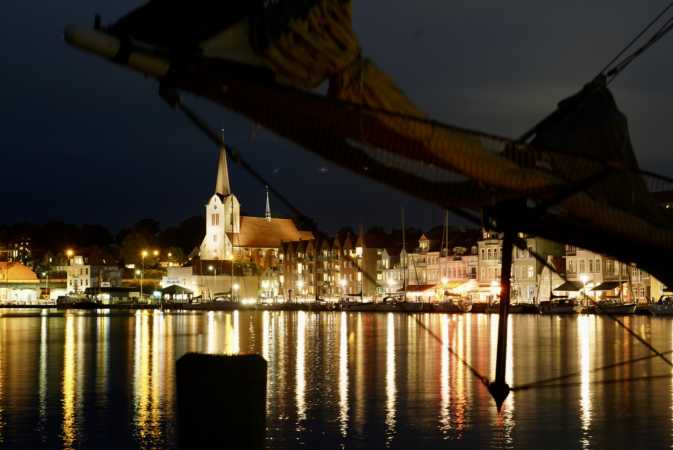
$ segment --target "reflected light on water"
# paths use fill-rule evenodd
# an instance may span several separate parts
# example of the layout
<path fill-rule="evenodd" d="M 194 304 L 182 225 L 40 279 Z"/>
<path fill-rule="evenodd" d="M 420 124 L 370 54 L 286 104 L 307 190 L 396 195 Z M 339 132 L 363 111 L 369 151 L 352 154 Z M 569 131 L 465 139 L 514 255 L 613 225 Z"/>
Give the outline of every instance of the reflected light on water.
<path fill-rule="evenodd" d="M 47 394 L 47 366 L 48 322 L 48 318 L 42 314 L 40 328 L 39 373 L 38 391 L 39 399 L 39 417 L 40 427 L 43 431 L 45 429 L 47 418 L 47 406 L 46 402 Z"/>
<path fill-rule="evenodd" d="M 386 412 L 385 416 L 386 434 L 386 444 L 388 447 L 393 439 L 396 431 L 396 372 L 395 349 L 395 338 L 394 317 L 393 313 L 388 313 L 387 318 L 386 357 Z"/>
<path fill-rule="evenodd" d="M 341 436 L 346 438 L 348 426 L 348 415 L 349 411 L 348 400 L 348 385 L 349 381 L 348 366 L 348 332 L 347 313 L 342 311 L 340 315 L 339 352 L 339 412 L 339 421 Z"/>
<path fill-rule="evenodd" d="M 207 348 L 206 353 L 213 354 L 217 353 L 217 330 L 218 328 L 215 319 L 215 312 L 210 310 L 207 314 L 207 329 L 208 327 L 207 336 Z"/>
<path fill-rule="evenodd" d="M 306 321 L 306 313 L 299 310 L 297 320 L 296 354 L 296 371 L 295 375 L 296 379 L 296 395 L 297 417 L 298 422 L 304 421 L 306 418 L 305 393 L 306 374 L 305 371 L 305 343 Z"/>
<path fill-rule="evenodd" d="M 590 375 L 590 365 L 591 361 L 590 348 L 590 330 L 591 320 L 595 318 L 586 315 L 582 315 L 577 318 L 578 334 L 578 343 L 580 370 L 580 416 L 582 435 L 580 440 L 583 449 L 590 448 L 590 432 L 592 407 L 591 398 Z"/>
<path fill-rule="evenodd" d="M 449 337 L 449 320 L 447 315 L 443 314 L 440 319 L 441 352 L 440 369 L 440 392 L 441 398 L 440 405 L 439 428 L 445 435 L 451 428 L 450 393 L 450 378 Z"/>
<path fill-rule="evenodd" d="M 151 377 L 150 368 L 151 346 L 150 347 L 151 340 L 149 322 L 149 311 L 138 311 L 136 315 L 135 329 L 134 364 L 134 398 L 135 422 L 137 433 L 141 439 L 147 439 L 149 430 L 149 416 L 151 405 Z"/>
<path fill-rule="evenodd" d="M 75 353 L 76 349 L 75 334 L 75 316 L 71 314 L 66 314 L 65 319 L 65 333 L 62 389 L 63 393 L 62 402 L 63 411 L 62 434 L 62 442 L 63 448 L 68 449 L 72 448 L 76 438 L 75 415 L 75 406 L 76 362 Z"/>
<path fill-rule="evenodd" d="M 232 345 L 232 354 L 236 354 L 240 353 L 240 324 L 239 311 L 235 310 L 232 315 L 233 317 L 233 326 L 231 339 Z"/>

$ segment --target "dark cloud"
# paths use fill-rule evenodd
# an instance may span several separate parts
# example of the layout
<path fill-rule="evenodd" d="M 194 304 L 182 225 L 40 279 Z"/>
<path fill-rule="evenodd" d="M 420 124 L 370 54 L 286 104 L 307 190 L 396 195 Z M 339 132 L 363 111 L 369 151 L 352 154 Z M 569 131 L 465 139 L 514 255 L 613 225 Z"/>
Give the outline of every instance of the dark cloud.
<path fill-rule="evenodd" d="M 142 217 L 155 217 L 167 224 L 200 211 L 214 184 L 216 149 L 178 114 L 168 109 L 158 98 L 156 83 L 69 48 L 63 41 L 63 27 L 69 23 L 92 23 L 94 13 L 101 13 L 105 22 L 114 20 L 140 2 L 125 0 L 109 1 L 33 2 L 6 0 L 0 21 L 3 68 L 0 72 L 0 111 L 2 186 L 0 197 L 4 222 L 58 218 L 75 222 L 101 222 L 115 227 Z M 355 26 L 366 54 L 387 70 L 418 105 L 433 116 L 450 123 L 516 137 L 551 110 L 558 100 L 573 93 L 594 75 L 665 3 L 616 1 L 535 2 L 531 0 L 506 2 L 475 0 L 461 3 L 436 0 L 355 0 Z M 282 191 L 329 230 L 344 224 L 399 224 L 399 205 L 406 205 L 408 222 L 424 226 L 441 221 L 441 210 L 348 173 L 260 129 L 252 134 L 249 122 L 203 101 L 189 100 L 217 128 L 224 127 L 227 138 Z M 643 167 L 673 176 L 666 120 L 672 116 L 671 89 L 673 38 L 666 39 L 630 68 L 612 87 L 620 106 L 629 118 L 636 151 Z M 260 215 L 264 207 L 264 189 L 232 165 L 232 184 L 247 211 Z M 285 213 L 275 201 L 271 203 L 276 212 Z"/>

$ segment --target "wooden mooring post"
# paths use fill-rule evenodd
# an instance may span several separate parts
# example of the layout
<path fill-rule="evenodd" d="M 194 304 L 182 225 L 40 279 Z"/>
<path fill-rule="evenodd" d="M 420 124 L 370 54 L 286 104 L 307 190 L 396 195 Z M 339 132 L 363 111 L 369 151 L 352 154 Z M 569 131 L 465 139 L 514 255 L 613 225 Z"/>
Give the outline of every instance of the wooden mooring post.
<path fill-rule="evenodd" d="M 176 362 L 178 421 L 178 438 L 180 449 L 263 450 L 265 437 L 267 362 L 259 355 L 240 355 L 230 356 L 187 353 Z"/>

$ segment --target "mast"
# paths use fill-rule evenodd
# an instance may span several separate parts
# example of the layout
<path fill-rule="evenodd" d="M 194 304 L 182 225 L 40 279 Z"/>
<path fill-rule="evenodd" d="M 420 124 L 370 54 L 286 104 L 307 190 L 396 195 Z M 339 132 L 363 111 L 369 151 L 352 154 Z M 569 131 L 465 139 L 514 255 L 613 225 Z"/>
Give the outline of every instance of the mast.
<path fill-rule="evenodd" d="M 618 272 L 619 282 L 619 295 L 620 303 L 622 304 L 624 303 L 623 294 L 622 274 L 622 265 L 620 261 L 617 261 L 618 266 L 619 268 Z"/>

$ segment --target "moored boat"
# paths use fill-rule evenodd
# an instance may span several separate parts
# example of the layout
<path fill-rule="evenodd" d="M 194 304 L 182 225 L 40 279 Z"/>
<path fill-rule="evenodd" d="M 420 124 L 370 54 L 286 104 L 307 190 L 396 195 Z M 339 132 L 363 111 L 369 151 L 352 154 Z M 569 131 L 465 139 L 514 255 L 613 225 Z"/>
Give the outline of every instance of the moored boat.
<path fill-rule="evenodd" d="M 594 312 L 597 314 L 624 315 L 629 314 L 634 314 L 637 307 L 637 303 L 620 303 L 615 301 L 609 300 L 605 300 L 596 303 Z"/>
<path fill-rule="evenodd" d="M 664 295 L 655 303 L 647 306 L 651 314 L 656 316 L 673 315 L 673 296 L 669 295 Z"/>
<path fill-rule="evenodd" d="M 556 298 L 550 301 L 544 301 L 540 303 L 539 308 L 539 312 L 542 314 L 577 314 L 579 307 L 575 301 L 566 297 L 561 298 Z"/>

